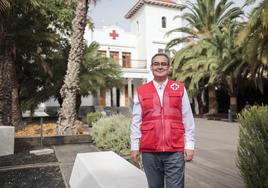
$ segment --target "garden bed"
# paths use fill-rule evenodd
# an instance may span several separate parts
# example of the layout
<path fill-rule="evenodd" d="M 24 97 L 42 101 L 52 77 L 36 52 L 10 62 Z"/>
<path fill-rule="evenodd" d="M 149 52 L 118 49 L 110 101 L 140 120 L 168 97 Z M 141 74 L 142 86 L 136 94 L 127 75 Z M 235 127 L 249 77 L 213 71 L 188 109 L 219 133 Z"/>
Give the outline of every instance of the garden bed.
<path fill-rule="evenodd" d="M 29 153 L 29 151 L 25 150 L 21 150 L 13 155 L 1 156 L 0 159 L 0 187 L 7 188 L 30 187 L 50 188 L 51 187 L 64 188 L 65 184 L 61 173 L 58 161 L 54 152 L 53 154 L 37 156 Z"/>
<path fill-rule="evenodd" d="M 84 126 L 79 128 L 79 133 L 81 134 L 75 135 L 57 135 L 57 124 L 53 122 L 48 122 L 43 124 L 42 127 L 42 135 L 41 132 L 41 125 L 38 123 L 32 122 L 25 125 L 16 131 L 15 144 L 15 151 L 25 150 L 26 149 L 30 149 L 38 147 L 41 148 L 44 146 L 48 146 L 64 144 L 73 144 L 86 143 L 90 143 L 92 142 L 88 127 Z"/>
<path fill-rule="evenodd" d="M 41 129 L 42 131 L 43 136 L 56 136 L 57 134 L 57 125 L 55 122 L 51 122 L 43 123 L 41 127 L 41 124 L 39 123 L 31 122 L 19 128 L 19 130 L 16 130 L 16 137 L 20 137 L 35 136 L 41 136 Z M 78 130 L 79 134 L 89 134 L 88 128 L 87 126 L 80 123 Z M 42 129 L 40 128 L 42 127 Z"/>

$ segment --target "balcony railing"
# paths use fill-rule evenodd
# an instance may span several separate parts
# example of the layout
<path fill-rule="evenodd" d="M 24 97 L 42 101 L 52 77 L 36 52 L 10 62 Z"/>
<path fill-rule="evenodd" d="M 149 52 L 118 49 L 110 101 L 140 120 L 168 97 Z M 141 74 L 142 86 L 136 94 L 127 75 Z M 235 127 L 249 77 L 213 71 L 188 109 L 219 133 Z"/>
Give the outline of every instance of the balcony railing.
<path fill-rule="evenodd" d="M 146 64 L 146 60 L 135 60 L 131 59 L 133 60 L 128 61 L 130 62 L 126 61 L 122 61 L 122 68 L 128 68 L 141 69 L 145 69 L 147 68 Z"/>

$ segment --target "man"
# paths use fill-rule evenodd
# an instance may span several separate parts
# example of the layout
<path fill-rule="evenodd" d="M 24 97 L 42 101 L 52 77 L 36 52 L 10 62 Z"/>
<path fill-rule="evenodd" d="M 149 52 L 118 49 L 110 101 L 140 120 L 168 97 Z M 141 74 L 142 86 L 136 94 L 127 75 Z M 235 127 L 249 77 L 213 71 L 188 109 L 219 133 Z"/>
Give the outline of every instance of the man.
<path fill-rule="evenodd" d="M 150 188 L 164 188 L 164 181 L 167 188 L 184 188 L 184 172 L 185 160 L 189 161 L 193 159 L 194 151 L 194 129 L 195 125 L 188 97 L 183 83 L 168 80 L 169 62 L 169 58 L 166 54 L 158 53 L 152 57 L 151 64 L 151 70 L 155 79 L 148 83 L 138 87 L 138 97 L 134 99 L 133 114 L 133 118 L 131 128 L 131 159 L 137 163 L 140 153 L 142 154 L 142 160 L 149 187 Z"/>

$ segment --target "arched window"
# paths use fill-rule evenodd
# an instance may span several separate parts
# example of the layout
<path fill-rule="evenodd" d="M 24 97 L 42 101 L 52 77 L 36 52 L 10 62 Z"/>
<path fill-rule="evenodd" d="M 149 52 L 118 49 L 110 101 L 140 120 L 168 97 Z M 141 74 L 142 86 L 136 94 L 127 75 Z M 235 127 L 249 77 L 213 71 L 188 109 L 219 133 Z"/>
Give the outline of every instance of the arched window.
<path fill-rule="evenodd" d="M 161 18 L 162 28 L 166 28 L 166 17 L 162 16 L 164 17 Z"/>

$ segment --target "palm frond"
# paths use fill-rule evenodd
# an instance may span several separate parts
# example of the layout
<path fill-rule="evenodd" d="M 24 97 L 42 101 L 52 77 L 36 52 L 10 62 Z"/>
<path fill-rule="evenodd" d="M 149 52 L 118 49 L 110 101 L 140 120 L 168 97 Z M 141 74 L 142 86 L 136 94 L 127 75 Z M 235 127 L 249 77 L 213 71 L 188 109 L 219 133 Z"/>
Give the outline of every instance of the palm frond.
<path fill-rule="evenodd" d="M 99 44 L 95 42 L 92 42 L 84 51 L 83 61 L 82 62 L 80 76 L 80 92 L 82 96 L 87 96 L 90 91 L 92 92 L 96 91 L 101 88 L 109 88 L 114 87 L 121 86 L 122 82 L 120 67 L 110 58 L 97 56 L 99 55 L 98 54 Z"/>
<path fill-rule="evenodd" d="M 10 1 L 8 0 L 0 0 L 0 13 L 1 17 L 3 17 L 7 15 L 10 9 Z"/>
<path fill-rule="evenodd" d="M 178 45 L 182 43 L 188 42 L 189 41 L 189 37 L 184 37 L 180 38 L 176 38 L 168 42 L 166 46 L 167 49 L 172 48 L 174 46 Z"/>

